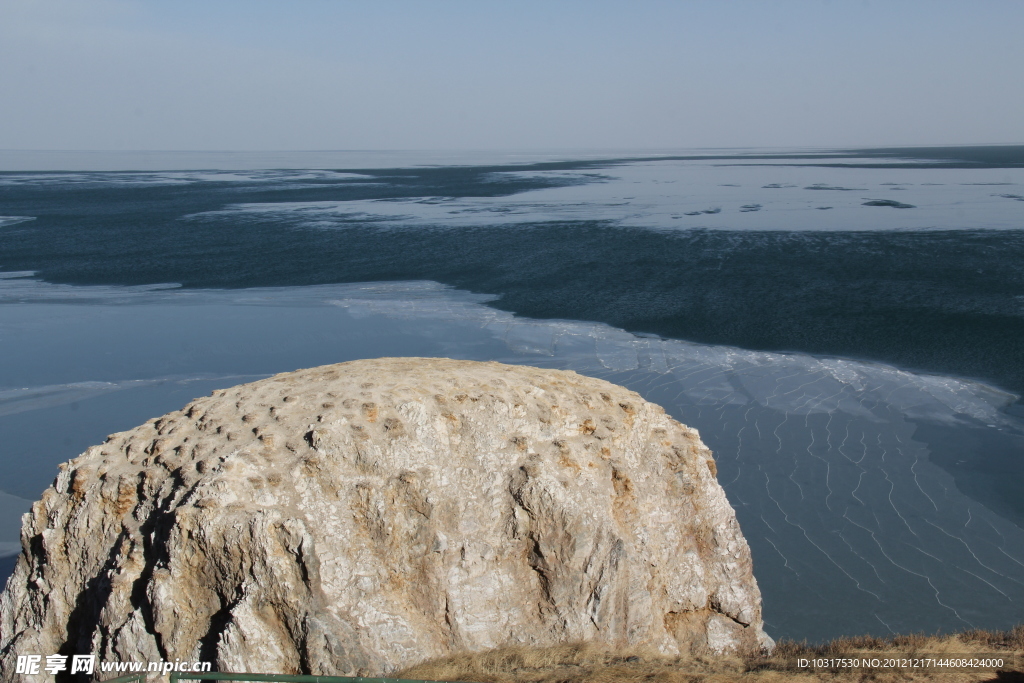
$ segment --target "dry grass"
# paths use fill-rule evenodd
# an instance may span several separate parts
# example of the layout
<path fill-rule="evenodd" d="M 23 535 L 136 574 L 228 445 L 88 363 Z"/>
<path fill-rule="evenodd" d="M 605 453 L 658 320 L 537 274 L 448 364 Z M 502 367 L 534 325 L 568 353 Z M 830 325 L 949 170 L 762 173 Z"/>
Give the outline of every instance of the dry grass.
<path fill-rule="evenodd" d="M 543 648 L 509 647 L 478 653 L 464 653 L 422 663 L 391 675 L 403 679 L 489 683 L 776 683 L 784 681 L 811 683 L 822 681 L 891 683 L 913 681 L 943 681 L 1024 683 L 1024 625 L 1007 632 L 972 631 L 950 636 L 907 635 L 884 639 L 871 637 L 846 638 L 818 646 L 782 641 L 770 656 L 752 657 L 691 656 L 669 657 L 645 650 L 614 650 L 608 647 L 584 643 Z M 798 658 L 832 657 L 911 658 L 922 655 L 978 655 L 995 653 L 1016 659 L 1005 670 L 959 673 L 891 668 L 861 669 L 853 671 L 799 669 L 795 663 Z"/>

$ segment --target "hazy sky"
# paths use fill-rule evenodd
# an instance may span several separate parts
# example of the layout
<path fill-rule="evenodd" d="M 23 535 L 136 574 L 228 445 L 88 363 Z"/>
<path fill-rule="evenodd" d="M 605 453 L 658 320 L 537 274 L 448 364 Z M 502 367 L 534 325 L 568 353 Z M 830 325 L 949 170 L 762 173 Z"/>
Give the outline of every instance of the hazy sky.
<path fill-rule="evenodd" d="M 372 149 L 519 149 L 913 145 L 1024 141 L 1024 1 L 862 0 L 851 1 L 517 0 L 196 0 L 0 0 L 0 149 L 231 150 Z"/>

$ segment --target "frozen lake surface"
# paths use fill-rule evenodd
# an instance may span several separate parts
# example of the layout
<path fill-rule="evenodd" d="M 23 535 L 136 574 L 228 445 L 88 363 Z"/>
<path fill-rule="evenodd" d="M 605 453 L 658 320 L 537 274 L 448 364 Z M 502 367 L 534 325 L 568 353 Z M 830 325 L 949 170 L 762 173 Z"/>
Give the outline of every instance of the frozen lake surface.
<path fill-rule="evenodd" d="M 0 352 L 5 359 L 0 396 L 0 482 L 0 551 L 15 551 L 17 518 L 56 474 L 56 465 L 115 432 L 176 408 L 211 390 L 302 367 L 382 355 L 445 356 L 570 369 L 626 385 L 698 430 L 717 458 L 719 474 L 753 552 L 770 635 L 815 640 L 850 634 L 1011 627 L 1024 599 L 1024 531 L 1001 514 L 998 497 L 966 496 L 948 471 L 934 462 L 928 430 L 969 440 L 976 434 L 994 449 L 987 457 L 1018 457 L 1024 438 L 1024 422 L 1001 409 L 1014 397 L 981 383 L 904 371 L 886 365 L 804 355 L 758 352 L 636 335 L 598 323 L 525 319 L 484 305 L 490 299 L 429 282 L 402 282 L 218 291 L 106 286 L 68 287 L 26 277 L 3 279 L 4 323 Z"/>
<path fill-rule="evenodd" d="M 58 465 L 113 432 L 133 427 L 213 390 L 304 367 L 378 356 L 445 356 L 571 369 L 629 386 L 699 431 L 718 461 L 719 475 L 751 546 L 771 636 L 818 641 L 842 635 L 1012 627 L 1024 607 L 1024 204 L 1024 146 L 965 148 L 443 154 L 428 152 L 180 153 L 0 152 L 0 552 L 0 578 L 11 572 L 21 516 L 55 476 Z"/>

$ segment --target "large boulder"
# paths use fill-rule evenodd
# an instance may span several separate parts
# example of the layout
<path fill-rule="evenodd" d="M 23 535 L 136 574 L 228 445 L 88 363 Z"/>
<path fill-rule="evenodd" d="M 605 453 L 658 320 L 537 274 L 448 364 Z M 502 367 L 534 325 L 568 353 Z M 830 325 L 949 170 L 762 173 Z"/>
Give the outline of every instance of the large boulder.
<path fill-rule="evenodd" d="M 571 372 L 443 359 L 400 358 L 357 361 L 289 373 L 220 391 L 127 432 L 115 434 L 67 464 L 23 522 L 23 552 L 0 600 L 0 679 L 15 680 L 15 654 L 98 654 L 101 661 L 213 660 L 215 670 L 377 675 L 448 653 L 514 644 L 548 645 L 571 641 L 654 647 L 665 653 L 753 651 L 772 646 L 762 629 L 761 602 L 747 545 L 716 476 L 714 460 L 697 435 L 630 390 Z"/>

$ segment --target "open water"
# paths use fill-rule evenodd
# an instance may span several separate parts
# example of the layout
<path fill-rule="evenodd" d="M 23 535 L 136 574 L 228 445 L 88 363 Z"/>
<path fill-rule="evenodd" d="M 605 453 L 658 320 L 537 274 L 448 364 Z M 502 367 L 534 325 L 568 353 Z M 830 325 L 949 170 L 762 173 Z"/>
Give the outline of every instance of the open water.
<path fill-rule="evenodd" d="M 0 581 L 13 564 L 21 515 L 55 476 L 58 464 L 106 437 L 219 388 L 302 367 L 382 355 L 450 356 L 572 369 L 629 386 L 699 431 L 718 461 L 719 475 L 750 544 L 771 636 L 819 641 L 841 635 L 1011 627 L 1024 612 L 1024 277 L 1024 146 L 830 151 L 740 150 L 653 154 L 442 155 L 425 153 L 161 154 L 0 152 L 0 306 Z"/>

